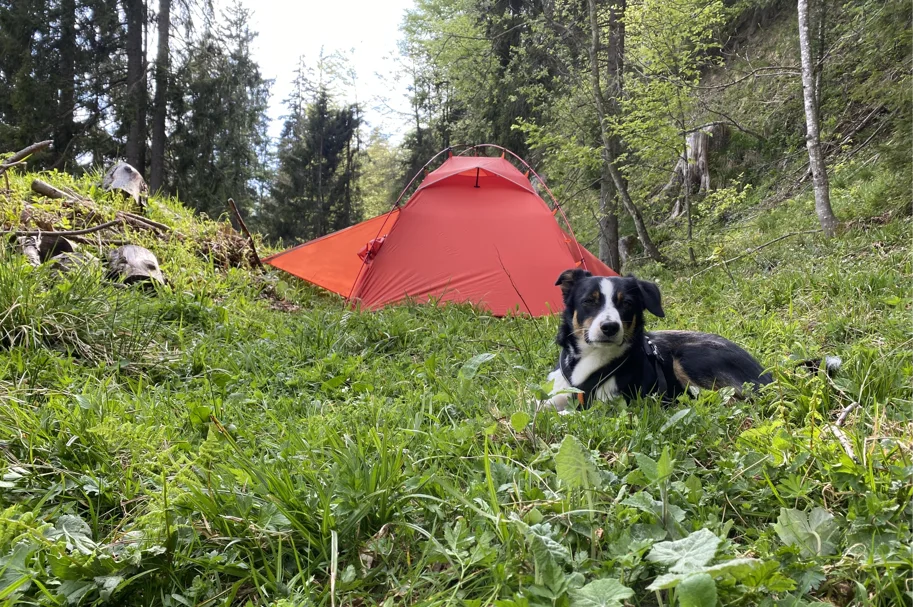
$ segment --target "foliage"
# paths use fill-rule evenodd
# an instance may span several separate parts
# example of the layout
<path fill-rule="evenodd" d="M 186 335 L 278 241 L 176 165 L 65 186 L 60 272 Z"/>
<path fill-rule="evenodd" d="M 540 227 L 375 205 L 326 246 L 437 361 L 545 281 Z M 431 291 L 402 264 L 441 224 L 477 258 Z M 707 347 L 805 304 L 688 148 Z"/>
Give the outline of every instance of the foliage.
<path fill-rule="evenodd" d="M 310 81 L 302 61 L 295 80 L 295 91 L 287 103 L 289 114 L 284 124 L 278 147 L 278 167 L 275 182 L 271 188 L 270 199 L 259 212 L 259 222 L 271 237 L 288 241 L 309 240 L 349 226 L 357 222 L 361 215 L 356 205 L 357 164 L 359 153 L 358 131 L 360 126 L 357 106 L 336 107 L 330 96 L 328 77 L 320 60 L 318 82 Z"/>
<path fill-rule="evenodd" d="M 628 3 L 626 14 L 626 48 L 629 77 L 625 80 L 626 96 L 622 101 L 623 112 L 613 125 L 640 161 L 631 164 L 638 168 L 637 179 L 648 184 L 655 180 L 662 180 L 679 157 L 684 155 L 685 136 L 688 131 L 702 124 L 704 113 L 697 104 L 699 98 L 694 94 L 703 72 L 712 62 L 712 51 L 719 47 L 713 34 L 723 21 L 724 9 L 722 0 L 689 0 L 668 3 L 664 0 L 642 0 Z M 643 170 L 644 165 L 656 168 L 663 167 L 658 174 Z"/>
<path fill-rule="evenodd" d="M 216 218 L 227 210 L 226 200 L 231 196 L 243 210 L 250 211 L 259 205 L 268 177 L 267 109 L 270 81 L 264 79 L 252 57 L 252 45 L 256 36 L 248 27 L 250 11 L 236 2 L 224 12 L 222 25 L 215 29 L 207 29 L 189 51 L 186 62 L 177 67 L 175 90 L 180 97 L 174 101 L 174 127 L 170 137 L 168 171 L 169 191 L 177 192 L 191 207 Z"/>

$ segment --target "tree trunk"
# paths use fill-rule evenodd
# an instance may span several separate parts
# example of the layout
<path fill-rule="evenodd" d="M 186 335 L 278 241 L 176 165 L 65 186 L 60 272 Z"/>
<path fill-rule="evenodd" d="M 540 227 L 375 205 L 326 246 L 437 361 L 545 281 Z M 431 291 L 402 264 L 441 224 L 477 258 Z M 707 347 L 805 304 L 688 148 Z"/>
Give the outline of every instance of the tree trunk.
<path fill-rule="evenodd" d="M 609 7 L 609 36 L 606 51 L 606 75 L 607 85 L 606 108 L 609 116 L 617 116 L 620 112 L 620 101 L 623 89 L 623 77 L 625 29 L 623 18 L 627 0 L 618 0 Z M 601 202 L 602 224 L 600 244 L 600 257 L 610 267 L 619 272 L 623 263 L 619 248 L 618 219 L 618 194 L 606 166 L 601 170 Z M 622 142 L 616 134 L 609 133 L 609 146 L 613 158 L 617 158 L 622 152 Z"/>
<path fill-rule="evenodd" d="M 127 23 L 126 51 L 127 55 L 127 94 L 128 110 L 126 114 L 128 122 L 128 136 L 126 146 L 126 160 L 143 175 L 145 170 L 146 124 L 146 115 L 147 95 L 143 38 L 145 15 L 144 0 L 124 0 L 124 7 Z"/>
<path fill-rule="evenodd" d="M 599 246 L 599 254 L 600 260 L 617 272 L 621 272 L 621 262 L 619 250 L 619 243 L 617 205 L 616 197 L 617 193 L 607 168 L 607 162 L 604 161 L 600 179 L 600 212 L 599 225 L 600 229 Z"/>
<path fill-rule="evenodd" d="M 600 123 L 600 131 L 603 149 L 602 154 L 605 166 L 625 209 L 632 216 L 637 234 L 648 256 L 659 263 L 667 264 L 668 260 L 659 252 L 650 237 L 640 211 L 630 197 L 624 179 L 616 165 L 618 150 L 613 149 L 613 135 L 609 133 L 606 121 L 611 108 L 606 99 L 601 86 L 599 68 L 600 32 L 597 11 L 597 0 L 587 0 L 591 38 L 589 48 L 590 77 L 595 106 Z M 618 46 L 613 57 L 617 76 L 622 73 L 622 54 L 624 35 L 623 28 L 617 27 L 615 41 Z M 614 19 L 621 21 L 626 4 L 626 0 L 615 0 L 617 9 Z M 616 90 L 613 100 L 617 112 L 617 101 L 620 91 Z M 613 83 L 620 87 L 621 81 L 620 76 Z M 613 247 L 617 250 L 617 236 Z"/>
<path fill-rule="evenodd" d="M 159 0 L 159 10 L 157 22 L 158 34 L 158 43 L 155 74 L 155 92 L 153 102 L 150 177 L 150 187 L 153 192 L 157 192 L 162 189 L 164 182 L 164 164 L 166 129 L 168 80 L 170 64 L 169 55 L 170 15 L 171 0 Z"/>
<path fill-rule="evenodd" d="M 815 193 L 815 208 L 822 229 L 827 237 L 834 237 L 839 222 L 832 210 L 829 198 L 829 186 L 826 168 L 820 144 L 817 101 L 815 88 L 814 65 L 811 56 L 808 16 L 808 0 L 798 0 L 798 17 L 804 103 L 807 125 L 806 140 Z"/>
<path fill-rule="evenodd" d="M 687 237 L 689 258 L 692 264 L 696 263 L 694 251 L 692 243 L 693 237 L 693 223 L 691 203 L 691 192 L 692 176 L 691 163 L 688 157 L 688 139 L 686 136 L 685 141 L 685 150 L 684 157 L 685 159 L 683 181 L 685 185 L 684 190 L 684 206 L 686 215 L 687 227 Z"/>
<path fill-rule="evenodd" d="M 76 65 L 76 0 L 61 0 L 60 7 L 59 70 L 60 85 L 58 101 L 58 113 L 59 127 L 55 129 L 54 142 L 54 151 L 59 155 L 54 167 L 64 168 L 68 161 L 72 159 L 71 142 L 75 136 L 76 128 L 74 117 L 76 101 L 75 83 Z"/>
<path fill-rule="evenodd" d="M 710 181 L 708 155 L 711 136 L 717 136 L 723 132 L 722 128 L 715 126 L 708 129 L 703 129 L 687 133 L 683 143 L 686 152 L 678 158 L 668 183 L 664 186 L 659 195 L 662 198 L 675 198 L 675 202 L 669 219 L 673 219 L 684 213 L 682 190 L 683 185 L 687 183 L 687 187 L 684 191 L 684 196 L 689 196 L 697 185 L 699 194 L 709 192 L 710 188 Z"/>
<path fill-rule="evenodd" d="M 636 231 L 645 251 L 650 258 L 662 264 L 669 265 L 669 260 L 661 254 L 652 241 L 647 230 L 640 211 L 629 196 L 627 189 L 624 184 L 622 176 L 615 166 L 614 159 L 608 165 L 612 178 L 619 192 L 623 205 L 634 221 Z"/>

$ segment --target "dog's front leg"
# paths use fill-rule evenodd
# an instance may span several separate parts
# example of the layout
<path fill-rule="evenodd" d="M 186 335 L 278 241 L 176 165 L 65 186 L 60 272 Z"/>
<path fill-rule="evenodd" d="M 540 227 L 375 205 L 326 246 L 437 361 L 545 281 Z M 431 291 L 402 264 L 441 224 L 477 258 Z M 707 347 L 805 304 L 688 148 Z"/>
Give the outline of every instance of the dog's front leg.
<path fill-rule="evenodd" d="M 550 397 L 545 401 L 540 402 L 538 408 L 540 411 L 548 408 L 553 408 L 561 414 L 569 414 L 574 411 L 568 408 L 571 401 L 572 394 L 563 391 L 572 387 L 558 368 L 548 375 L 547 379 L 551 382 L 552 388 Z"/>

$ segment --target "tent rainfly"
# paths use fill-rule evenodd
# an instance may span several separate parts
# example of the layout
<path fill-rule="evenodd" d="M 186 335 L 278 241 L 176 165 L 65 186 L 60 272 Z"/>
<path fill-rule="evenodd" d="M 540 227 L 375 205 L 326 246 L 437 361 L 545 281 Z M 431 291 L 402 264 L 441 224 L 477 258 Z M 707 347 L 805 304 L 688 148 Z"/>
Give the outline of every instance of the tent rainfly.
<path fill-rule="evenodd" d="M 542 316 L 563 310 L 561 291 L 554 284 L 561 271 L 578 266 L 598 275 L 611 276 L 615 273 L 560 228 L 553 212 L 537 194 L 527 177 L 504 157 L 450 156 L 440 167 L 427 175 L 406 204 L 363 222 L 266 258 L 264 262 L 347 298 L 350 302 L 372 310 L 405 300 L 469 302 L 500 316 L 515 313 Z"/>

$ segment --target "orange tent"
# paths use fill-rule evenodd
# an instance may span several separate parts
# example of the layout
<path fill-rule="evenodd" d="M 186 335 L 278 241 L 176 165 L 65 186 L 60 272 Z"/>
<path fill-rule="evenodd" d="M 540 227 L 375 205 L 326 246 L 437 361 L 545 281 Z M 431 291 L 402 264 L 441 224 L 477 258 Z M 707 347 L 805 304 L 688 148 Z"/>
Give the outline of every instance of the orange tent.
<path fill-rule="evenodd" d="M 553 285 L 559 274 L 568 268 L 582 267 L 599 276 L 616 274 L 560 228 L 552 210 L 539 197 L 527 177 L 503 157 L 451 156 L 436 170 L 428 174 L 405 205 L 390 212 L 269 257 L 263 261 L 372 310 L 407 299 L 467 302 L 476 304 L 499 316 L 514 312 L 540 316 L 563 310 L 560 289 Z"/>

